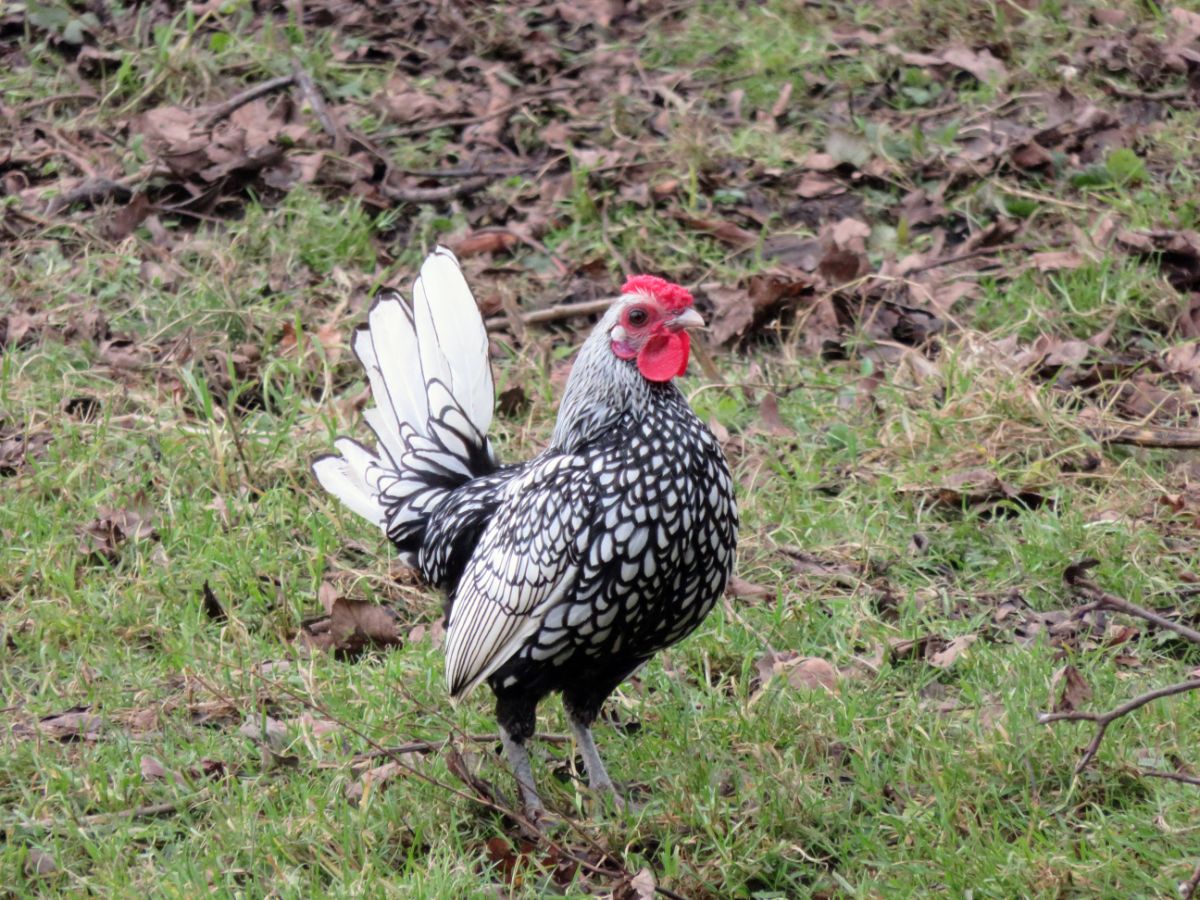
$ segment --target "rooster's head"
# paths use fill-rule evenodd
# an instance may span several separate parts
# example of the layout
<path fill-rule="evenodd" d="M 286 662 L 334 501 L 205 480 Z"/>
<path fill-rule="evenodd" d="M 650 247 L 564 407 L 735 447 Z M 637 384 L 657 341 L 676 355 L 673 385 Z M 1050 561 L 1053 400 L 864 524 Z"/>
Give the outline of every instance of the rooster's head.
<path fill-rule="evenodd" d="M 703 319 L 693 308 L 693 297 L 685 288 L 656 276 L 640 275 L 630 278 L 622 288 L 621 296 L 616 305 L 619 312 L 609 334 L 613 354 L 624 360 L 636 360 L 640 373 L 650 381 L 665 382 L 684 372 L 689 359 L 690 339 L 686 329 L 705 325 Z"/>

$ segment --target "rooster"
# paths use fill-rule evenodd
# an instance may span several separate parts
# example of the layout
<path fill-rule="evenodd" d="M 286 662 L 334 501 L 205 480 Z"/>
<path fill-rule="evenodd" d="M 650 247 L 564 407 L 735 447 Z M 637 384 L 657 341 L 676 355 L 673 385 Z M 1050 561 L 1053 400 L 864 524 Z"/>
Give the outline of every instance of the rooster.
<path fill-rule="evenodd" d="M 549 447 L 525 463 L 500 465 L 487 436 L 495 402 L 485 326 L 454 254 L 440 246 L 424 261 L 409 304 L 393 293 L 376 300 L 352 345 L 367 373 L 375 405 L 362 414 L 378 441 L 374 451 L 344 436 L 312 466 L 319 482 L 351 510 L 381 527 L 402 559 L 447 596 L 446 677 L 451 698 L 463 698 L 485 680 L 494 693 L 501 738 L 527 814 L 543 816 L 525 743 L 534 735 L 536 706 L 549 693 L 559 692 L 592 789 L 620 801 L 595 745 L 591 729 L 607 696 L 646 660 L 694 631 L 721 595 L 733 567 L 738 521 L 730 471 L 717 441 L 672 381 L 687 369 L 690 328 L 704 326 L 687 289 L 655 276 L 632 276 L 581 348 L 570 374 Z"/>

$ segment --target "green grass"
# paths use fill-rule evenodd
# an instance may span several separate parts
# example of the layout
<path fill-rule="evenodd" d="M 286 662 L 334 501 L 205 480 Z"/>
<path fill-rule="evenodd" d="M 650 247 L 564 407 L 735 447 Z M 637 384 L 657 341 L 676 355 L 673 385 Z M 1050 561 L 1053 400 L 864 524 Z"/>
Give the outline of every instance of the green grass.
<path fill-rule="evenodd" d="M 294 639 L 326 580 L 347 596 L 393 604 L 406 632 L 440 617 L 440 598 L 398 576 L 381 536 L 319 491 L 307 467 L 337 433 L 365 432 L 351 401 L 366 385 L 347 347 L 318 339 L 321 325 L 346 338 L 375 286 L 405 279 L 429 240 L 464 227 L 462 215 L 431 208 L 380 214 L 334 192 L 295 189 L 278 202 L 249 197 L 238 216 L 215 222 L 167 221 L 179 248 L 157 257 L 145 228 L 117 245 L 54 222 L 6 249 L 0 314 L 33 307 L 48 312 L 44 331 L 0 361 L 0 426 L 50 434 L 45 450 L 0 482 L 0 694 L 8 726 L 0 742 L 0 870 L 11 893 L 183 896 L 479 896 L 496 883 L 513 896 L 612 891 L 614 881 L 580 872 L 555 879 L 546 847 L 519 854 L 515 878 L 495 863 L 513 828 L 468 798 L 441 751 L 412 757 L 418 775 L 396 777 L 355 805 L 347 797 L 373 747 L 456 736 L 469 766 L 508 796 L 514 787 L 494 741 L 462 738 L 495 731 L 485 691 L 453 709 L 445 697 L 441 652 L 427 636 L 353 661 L 302 653 Z M 1013 370 L 1000 338 L 1087 337 L 1114 323 L 1113 346 L 1152 354 L 1172 345 L 1165 326 L 1181 301 L 1149 265 L 1107 254 L 1074 271 L 984 280 L 937 357 L 881 366 L 863 336 L 851 361 L 811 359 L 786 340 L 718 354 L 719 385 L 694 373 L 681 381 L 701 416 L 725 426 L 744 520 L 739 573 L 768 593 L 719 606 L 695 636 L 661 656 L 617 692 L 597 736 L 613 777 L 637 803 L 627 812 L 597 810 L 571 767 L 570 745 L 537 743 L 535 769 L 544 798 L 631 873 L 647 865 L 661 884 L 688 897 L 1164 896 L 1194 869 L 1196 788 L 1135 773 L 1198 762 L 1200 692 L 1152 704 L 1114 726 L 1093 768 L 1073 778 L 1087 725 L 1039 726 L 1035 714 L 1052 706 L 1052 673 L 1068 662 L 1084 673 L 1097 710 L 1185 675 L 1199 655 L 1147 633 L 1129 645 L 1056 648 L 1044 634 L 1025 644 L 993 611 L 1012 590 L 1042 613 L 1074 606 L 1061 578 L 1066 565 L 1094 556 L 1096 581 L 1139 604 L 1175 605 L 1198 548 L 1194 523 L 1158 502 L 1187 479 L 1172 453 L 1099 447 L 1086 435 L 1072 398 Z M 639 45 L 649 64 L 742 79 L 749 112 L 738 125 L 710 118 L 718 89 L 673 116 L 674 134 L 645 152 L 681 183 L 677 207 L 711 213 L 714 172 L 748 157 L 784 167 L 825 146 L 828 125 L 796 79 L 797 112 L 778 130 L 754 122 L 750 110 L 771 106 L 784 80 L 806 71 L 857 89 L 897 76 L 918 101 L 925 84 L 874 49 L 833 56 L 830 20 L 777 3 L 759 9 L 712 1 Z M 141 48 L 121 46 L 119 68 L 103 82 L 101 117 L 115 120 L 151 102 L 207 103 L 230 93 L 219 73 L 231 65 L 249 82 L 287 72 L 296 47 L 330 97 L 369 98 L 388 80 L 388 66 L 338 64 L 327 51 L 355 39 L 257 19 L 236 3 L 217 33 L 182 14 Z M 579 265 L 618 254 L 676 277 L 730 284 L 766 266 L 620 195 L 616 179 L 583 170 L 540 240 L 557 257 Z M 1058 172 L 1036 190 L 1087 208 L 1043 204 L 1035 237 L 1060 248 L 1062 229 L 1110 211 L 1128 228 L 1186 225 L 1190 119 L 1181 115 L 1137 148 L 1148 165 L 1145 184 L 1079 188 Z M 553 367 L 579 340 L 565 329 L 503 341 L 497 385 L 523 387 L 530 406 L 494 426 L 502 458 L 521 459 L 545 444 L 554 417 Z M 897 39 L 925 51 L 920 35 L 1013 39 L 1013 53 L 1035 52 L 1018 83 L 1049 79 L 1052 38 L 1067 28 L 1053 3 L 1014 26 L 1006 5 L 975 21 L 966 4 L 945 0 L 903 12 Z M 823 658 L 844 673 L 835 692 L 761 683 L 756 664 L 769 650 Z M 956 472 L 982 467 L 1042 502 L 937 502 L 938 487 Z M 155 534 L 121 542 L 107 560 L 80 543 L 86 526 L 115 509 L 139 509 Z M 17 104 L 72 90 L 70 79 L 44 60 L 0 76 Z M 137 367 L 113 365 L 101 342 L 69 335 L 67 326 L 94 310 L 134 343 Z M 895 641 L 979 636 L 948 669 L 887 652 Z M 964 221 L 990 222 L 1007 184 L 1002 173 L 947 197 Z M 86 706 L 106 723 L 91 740 L 58 741 L 36 731 L 37 719 Z M 864 191 L 864 218 L 894 227 L 894 205 L 911 185 L 889 182 Z M 521 289 L 528 305 L 552 303 L 560 285 L 485 275 L 488 290 Z M 441 138 L 388 146 L 407 165 L 436 165 Z M 269 751 L 238 729 L 265 714 L 289 724 Z M 992 91 L 957 80 L 950 87 L 968 111 L 995 101 Z M 759 409 L 774 392 L 787 434 L 770 434 Z M 546 732 L 567 731 L 558 701 L 547 702 L 538 725 Z M 913 132 L 861 129 L 881 149 Z M 514 267 L 549 265 L 539 250 L 518 248 Z M 828 567 L 797 566 L 780 547 L 798 547 Z M 228 616 L 216 622 L 203 611 L 206 583 Z M 95 399 L 92 416 L 63 412 L 66 401 Z M 54 872 L 32 875 L 34 850 L 53 858 Z M 1063 465 L 1089 453 L 1100 459 L 1089 472 Z M 711 36 L 736 14 L 736 41 Z M 568 828 L 557 839 L 580 851 L 588 844 Z M 178 778 L 145 774 L 149 756 Z M 773 204 L 771 222 L 793 226 Z"/>

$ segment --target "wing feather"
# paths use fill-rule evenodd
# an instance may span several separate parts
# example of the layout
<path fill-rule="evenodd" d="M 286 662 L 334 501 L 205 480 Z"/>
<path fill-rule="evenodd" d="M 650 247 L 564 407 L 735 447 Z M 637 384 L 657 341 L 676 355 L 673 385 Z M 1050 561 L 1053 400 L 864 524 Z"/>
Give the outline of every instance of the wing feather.
<path fill-rule="evenodd" d="M 509 483 L 502 504 L 488 524 L 456 588 L 446 639 L 446 674 L 452 696 L 462 697 L 506 663 L 541 626 L 547 613 L 575 588 L 586 538 L 579 540 L 591 527 L 596 496 L 595 483 L 587 462 L 576 456 L 550 456 L 534 464 L 527 473 Z"/>

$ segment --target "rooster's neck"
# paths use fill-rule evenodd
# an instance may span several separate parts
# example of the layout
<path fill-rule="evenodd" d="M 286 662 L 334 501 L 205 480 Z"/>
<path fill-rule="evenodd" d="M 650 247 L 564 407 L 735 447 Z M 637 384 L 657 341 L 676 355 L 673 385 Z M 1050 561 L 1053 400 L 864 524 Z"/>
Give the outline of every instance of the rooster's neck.
<path fill-rule="evenodd" d="M 650 382 L 638 371 L 636 360 L 622 360 L 613 353 L 607 328 L 603 319 L 581 349 L 572 369 L 560 406 L 551 446 L 562 452 L 575 452 L 590 443 L 607 435 L 627 414 L 638 421 L 663 403 L 681 396 L 673 384 Z"/>

